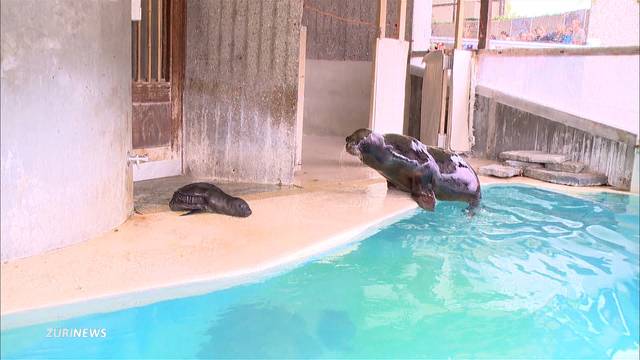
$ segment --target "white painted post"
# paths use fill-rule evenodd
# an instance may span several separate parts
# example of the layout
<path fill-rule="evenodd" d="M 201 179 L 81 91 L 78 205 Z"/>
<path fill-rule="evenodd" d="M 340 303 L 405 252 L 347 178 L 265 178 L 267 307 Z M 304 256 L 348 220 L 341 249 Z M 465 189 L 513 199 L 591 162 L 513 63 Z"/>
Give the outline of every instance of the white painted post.
<path fill-rule="evenodd" d="M 470 151 L 471 148 L 469 138 L 469 112 L 470 90 L 472 52 L 467 50 L 461 50 L 455 49 L 453 56 L 453 65 L 451 79 L 451 89 L 449 99 L 448 126 L 447 133 L 448 147 L 450 150 L 463 152 Z"/>
<path fill-rule="evenodd" d="M 634 162 L 631 182 L 631 186 L 630 191 L 637 194 L 640 193 L 640 178 L 639 180 L 640 174 L 640 149 L 636 148 L 634 152 Z M 637 144 L 640 144 L 640 136 L 637 141 Z"/>
<path fill-rule="evenodd" d="M 412 51 L 427 51 L 430 46 L 430 40 L 432 29 L 431 22 L 432 24 L 432 4 L 433 0 L 414 0 L 413 5 L 412 30 L 412 42 L 411 47 Z"/>
<path fill-rule="evenodd" d="M 399 39 L 385 38 L 384 33 L 386 0 L 380 0 L 379 14 L 380 37 L 376 39 L 376 43 L 374 55 L 374 69 L 373 69 L 371 102 L 369 122 L 369 129 L 379 133 L 392 133 L 403 134 L 405 108 L 405 96 L 409 47 L 409 42 L 404 40 L 403 26 L 399 26 Z M 399 0 L 399 24 L 406 21 L 406 0 Z"/>
<path fill-rule="evenodd" d="M 369 126 L 373 131 L 381 133 L 393 133 L 402 134 L 404 122 L 405 90 L 409 42 L 390 38 L 379 39 L 376 40 L 376 48 L 374 74 L 375 75 L 372 92 L 372 105 Z"/>
<path fill-rule="evenodd" d="M 296 166 L 302 165 L 302 151 L 303 129 L 304 100 L 306 57 L 306 50 L 307 30 L 307 26 L 301 26 L 300 33 L 299 60 L 298 89 L 297 111 L 296 118 L 296 153 L 295 160 Z"/>

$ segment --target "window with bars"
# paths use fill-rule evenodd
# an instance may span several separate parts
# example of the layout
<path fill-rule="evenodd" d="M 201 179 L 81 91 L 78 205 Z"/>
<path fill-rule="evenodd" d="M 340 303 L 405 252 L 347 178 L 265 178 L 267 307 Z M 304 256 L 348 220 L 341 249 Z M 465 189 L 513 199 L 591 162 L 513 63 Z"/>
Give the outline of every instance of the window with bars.
<path fill-rule="evenodd" d="M 170 0 L 141 0 L 142 13 L 141 20 L 132 22 L 132 80 L 136 82 L 168 82 L 170 79 L 170 65 L 169 61 L 170 55 L 169 33 L 170 5 Z"/>

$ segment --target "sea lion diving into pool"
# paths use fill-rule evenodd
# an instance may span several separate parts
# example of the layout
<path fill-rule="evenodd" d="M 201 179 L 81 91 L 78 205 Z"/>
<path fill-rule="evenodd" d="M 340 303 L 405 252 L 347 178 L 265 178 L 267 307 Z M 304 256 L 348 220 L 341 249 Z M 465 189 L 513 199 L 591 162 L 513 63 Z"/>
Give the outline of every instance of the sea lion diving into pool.
<path fill-rule="evenodd" d="M 180 188 L 174 193 L 169 205 L 172 211 L 189 211 L 185 215 L 189 215 L 194 213 L 207 212 L 233 216 L 236 217 L 248 217 L 252 212 L 248 204 L 242 199 L 228 195 L 216 186 L 209 183 L 200 182 L 186 185 Z"/>
<path fill-rule="evenodd" d="M 479 205 L 481 197 L 481 191 L 478 177 L 472 167 L 468 165 L 464 159 L 458 155 L 440 148 L 427 146 L 416 139 L 411 137 L 397 134 L 379 134 L 367 129 L 359 129 L 346 138 L 345 150 L 352 155 L 359 157 L 364 164 L 374 169 L 387 179 L 387 185 L 409 193 L 420 207 L 426 210 L 434 211 L 436 200 L 463 201 L 469 204 L 469 214 L 473 216 L 475 208 Z"/>

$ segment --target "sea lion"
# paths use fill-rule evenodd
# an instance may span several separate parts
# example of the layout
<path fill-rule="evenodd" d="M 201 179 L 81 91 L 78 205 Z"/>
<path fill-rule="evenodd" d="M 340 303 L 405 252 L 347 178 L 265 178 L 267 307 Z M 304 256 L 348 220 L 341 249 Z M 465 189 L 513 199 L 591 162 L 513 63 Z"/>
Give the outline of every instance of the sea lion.
<path fill-rule="evenodd" d="M 349 154 L 359 157 L 364 164 L 374 169 L 387 179 L 389 187 L 393 187 L 409 193 L 419 206 L 425 210 L 434 211 L 436 200 L 463 201 L 469 204 L 469 213 L 473 216 L 473 211 L 479 204 L 481 197 L 481 191 L 478 177 L 472 167 L 468 165 L 464 159 L 458 155 L 440 148 L 427 146 L 416 139 L 412 137 L 396 134 L 379 134 L 367 129 L 359 129 L 345 139 L 346 143 L 345 148 Z"/>
<path fill-rule="evenodd" d="M 216 213 L 238 217 L 248 217 L 252 212 L 248 204 L 242 199 L 228 195 L 216 186 L 209 183 L 200 182 L 189 184 L 180 188 L 174 193 L 169 205 L 171 210 L 176 211 L 189 211 L 182 215 L 188 215 L 193 213 L 204 212 Z"/>

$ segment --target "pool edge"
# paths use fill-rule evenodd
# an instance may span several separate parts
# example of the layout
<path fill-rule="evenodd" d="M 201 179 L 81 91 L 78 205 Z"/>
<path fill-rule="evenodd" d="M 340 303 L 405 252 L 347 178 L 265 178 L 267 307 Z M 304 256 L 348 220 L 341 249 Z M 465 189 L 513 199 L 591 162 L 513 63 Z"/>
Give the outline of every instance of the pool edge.
<path fill-rule="evenodd" d="M 414 204 L 393 212 L 373 221 L 342 232 L 296 251 L 269 260 L 256 266 L 188 280 L 143 288 L 132 291 L 126 291 L 94 297 L 83 298 L 69 302 L 53 304 L 48 304 L 44 306 L 20 309 L 4 313 L 0 317 L 0 330 L 4 331 L 22 327 L 79 317 L 90 314 L 110 312 L 147 305 L 163 301 L 192 296 L 196 296 L 220 290 L 247 283 L 256 282 L 292 269 L 309 261 L 327 256 L 345 246 L 359 242 L 376 233 L 386 226 L 410 216 L 416 211 L 418 205 Z"/>

